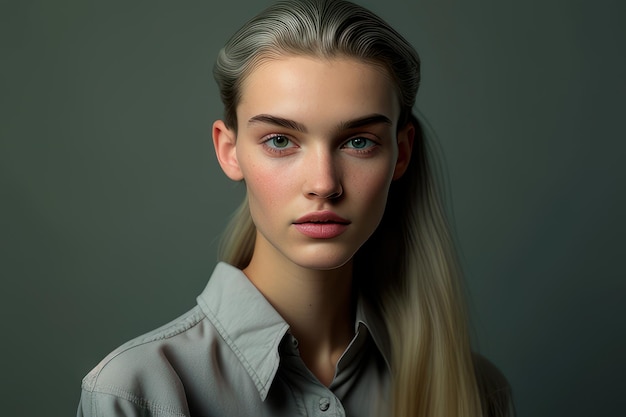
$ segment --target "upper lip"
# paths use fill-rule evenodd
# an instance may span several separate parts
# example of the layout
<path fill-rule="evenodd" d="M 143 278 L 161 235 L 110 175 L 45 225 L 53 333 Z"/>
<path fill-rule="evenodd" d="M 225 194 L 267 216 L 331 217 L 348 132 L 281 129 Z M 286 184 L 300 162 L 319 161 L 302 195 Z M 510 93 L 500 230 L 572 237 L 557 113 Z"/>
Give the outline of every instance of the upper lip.
<path fill-rule="evenodd" d="M 317 211 L 315 212 L 307 213 L 294 221 L 293 224 L 306 223 L 324 223 L 322 222 L 335 223 L 348 224 L 351 222 L 349 220 L 345 219 L 331 211 Z"/>

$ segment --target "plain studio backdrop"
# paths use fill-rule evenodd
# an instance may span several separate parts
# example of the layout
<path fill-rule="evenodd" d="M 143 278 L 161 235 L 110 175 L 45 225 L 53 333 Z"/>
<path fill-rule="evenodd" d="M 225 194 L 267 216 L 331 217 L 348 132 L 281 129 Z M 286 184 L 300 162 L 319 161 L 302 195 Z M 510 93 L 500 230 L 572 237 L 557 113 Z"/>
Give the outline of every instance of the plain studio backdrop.
<path fill-rule="evenodd" d="M 1 414 L 15 416 L 62 416 L 75 414 L 82 376 L 115 347 L 178 316 L 193 306 L 216 261 L 216 243 L 225 222 L 242 197 L 242 186 L 229 182 L 216 164 L 210 136 L 211 124 L 222 112 L 211 70 L 216 53 L 238 26 L 270 2 L 234 0 L 217 4 L 207 1 L 95 2 L 42 0 L 6 2 L 0 4 L 1 64 L 0 220 L 3 335 L 2 339 Z M 423 81 L 417 104 L 437 133 L 437 143 L 445 157 L 448 207 L 453 216 L 470 298 L 475 345 L 504 371 L 513 387 L 520 417 L 623 415 L 625 400 L 626 302 L 625 294 L 626 137 L 624 128 L 626 88 L 626 15 L 623 1 L 433 1 L 370 0 L 361 2 L 385 18 L 414 44 L 423 60 Z"/>

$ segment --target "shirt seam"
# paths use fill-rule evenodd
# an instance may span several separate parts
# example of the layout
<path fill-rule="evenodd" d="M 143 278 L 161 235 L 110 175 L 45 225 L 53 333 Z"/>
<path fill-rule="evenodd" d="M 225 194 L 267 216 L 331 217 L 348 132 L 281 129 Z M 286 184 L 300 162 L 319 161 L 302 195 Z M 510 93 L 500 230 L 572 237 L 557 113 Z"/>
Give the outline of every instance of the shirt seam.
<path fill-rule="evenodd" d="M 183 316 L 183 320 L 178 319 L 167 325 L 157 332 L 153 334 L 151 332 L 146 335 L 146 339 L 136 340 L 132 343 L 126 346 L 122 345 L 100 366 L 98 370 L 91 378 L 87 377 L 83 382 L 83 389 L 92 392 L 96 392 L 98 379 L 103 370 L 118 356 L 134 348 L 157 341 L 171 338 L 180 334 L 198 325 L 206 316 L 203 310 L 197 306 Z M 176 326 L 181 326 L 178 330 L 172 331 Z M 193 320 L 186 322 L 184 321 L 189 319 Z"/>
<path fill-rule="evenodd" d="M 154 403 L 146 399 L 112 385 L 99 386 L 99 389 L 90 391 L 95 394 L 109 395 L 129 402 L 143 409 L 149 410 L 151 412 L 157 414 L 165 414 L 173 416 L 183 417 L 187 416 L 185 412 L 179 409 L 170 406 L 160 405 L 158 403 Z"/>

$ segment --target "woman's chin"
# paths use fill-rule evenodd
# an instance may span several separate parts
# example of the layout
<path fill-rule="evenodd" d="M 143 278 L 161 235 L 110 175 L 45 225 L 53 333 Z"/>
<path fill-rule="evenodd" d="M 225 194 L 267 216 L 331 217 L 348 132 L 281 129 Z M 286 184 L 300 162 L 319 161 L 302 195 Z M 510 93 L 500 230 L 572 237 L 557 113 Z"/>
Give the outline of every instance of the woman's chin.
<path fill-rule="evenodd" d="M 339 269 L 347 266 L 351 261 L 354 254 L 352 253 L 347 254 L 343 253 L 337 253 L 336 251 L 329 253 L 317 253 L 313 255 L 304 257 L 298 257 L 301 259 L 293 259 L 294 263 L 303 268 L 322 271 L 327 271 Z"/>

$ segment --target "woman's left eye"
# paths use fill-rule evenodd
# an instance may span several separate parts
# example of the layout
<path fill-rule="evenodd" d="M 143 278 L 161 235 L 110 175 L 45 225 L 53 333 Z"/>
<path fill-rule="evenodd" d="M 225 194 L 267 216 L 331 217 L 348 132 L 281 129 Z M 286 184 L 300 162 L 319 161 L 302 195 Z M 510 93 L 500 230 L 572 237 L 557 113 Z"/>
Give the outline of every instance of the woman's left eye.
<path fill-rule="evenodd" d="M 363 137 L 356 137 L 347 141 L 344 146 L 346 148 L 350 148 L 358 150 L 364 150 L 369 148 L 375 145 L 376 143 L 370 139 Z"/>

